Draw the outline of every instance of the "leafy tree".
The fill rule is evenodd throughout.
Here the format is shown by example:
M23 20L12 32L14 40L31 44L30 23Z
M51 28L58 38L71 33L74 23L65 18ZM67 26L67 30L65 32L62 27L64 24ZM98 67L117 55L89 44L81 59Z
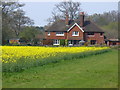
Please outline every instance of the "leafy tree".
M28 25L33 24L33 21L29 18L25 16L25 12L23 10L19 9L25 5L17 2L11 2L3 1L2 4L2 40L3 44L7 44L3 42L5 42L5 41L10 39L11 38L18 38L19 34L19 33L24 26Z
M37 35L41 35L41 32L38 28L37 26L37 28L32 26L27 27L29 26L25 27L24 27L22 31L21 31L19 36L21 39L22 40L27 42L25 43L31 43L36 44L39 40L37 37Z

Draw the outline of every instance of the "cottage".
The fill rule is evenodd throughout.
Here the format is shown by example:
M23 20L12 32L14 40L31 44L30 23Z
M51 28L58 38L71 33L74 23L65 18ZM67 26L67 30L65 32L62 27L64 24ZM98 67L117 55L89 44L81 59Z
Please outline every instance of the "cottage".
M104 42L104 33L96 24L89 20L84 20L84 12L81 12L80 15L80 19L74 20L69 20L69 16L67 15L66 14L66 19L64 20L60 20L53 23L45 32L45 37L46 41L47 41L51 42L46 44L60 45L62 40L66 41L67 40L68 45L78 45L83 42L88 42L92 45L97 44L103 44Z
M120 44L120 40L118 39L108 39L107 41L106 39L106 44L109 46L119 46Z

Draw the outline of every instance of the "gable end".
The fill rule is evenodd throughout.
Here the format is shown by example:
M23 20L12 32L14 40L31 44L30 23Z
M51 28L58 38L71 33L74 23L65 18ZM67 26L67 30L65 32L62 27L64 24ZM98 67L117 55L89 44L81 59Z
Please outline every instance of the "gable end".
M70 27L67 31L68 32L76 25L83 33L84 31L76 22L74 25Z

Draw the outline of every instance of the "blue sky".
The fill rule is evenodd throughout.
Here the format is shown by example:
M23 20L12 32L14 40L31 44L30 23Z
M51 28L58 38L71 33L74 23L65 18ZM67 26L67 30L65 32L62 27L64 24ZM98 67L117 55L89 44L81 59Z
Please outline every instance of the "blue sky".
M53 9L55 4L60 3L58 2L22 2L26 4L25 5L22 9L26 12L26 16L30 17L33 21L34 19L35 25L36 26L43 26L47 24L48 23L47 20L50 16L51 17L52 14L51 13ZM99 13L108 12L114 10L118 10L118 3L116 2L81 2L81 7L82 11L83 11L88 14L91 15L95 13Z

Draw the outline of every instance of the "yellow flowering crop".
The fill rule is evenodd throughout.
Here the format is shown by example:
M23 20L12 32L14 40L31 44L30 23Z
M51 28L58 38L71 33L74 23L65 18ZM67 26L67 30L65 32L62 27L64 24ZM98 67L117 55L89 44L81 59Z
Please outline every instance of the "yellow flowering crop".
M21 59L19 58L24 58L24 60L28 60L30 59L34 60L39 59L48 58L52 56L61 55L61 57L66 53L76 53L88 51L92 51L99 50L108 49L108 47L45 47L29 46L2 46L2 62L5 63L15 63L19 60ZM1 58L1 53L0 56Z

